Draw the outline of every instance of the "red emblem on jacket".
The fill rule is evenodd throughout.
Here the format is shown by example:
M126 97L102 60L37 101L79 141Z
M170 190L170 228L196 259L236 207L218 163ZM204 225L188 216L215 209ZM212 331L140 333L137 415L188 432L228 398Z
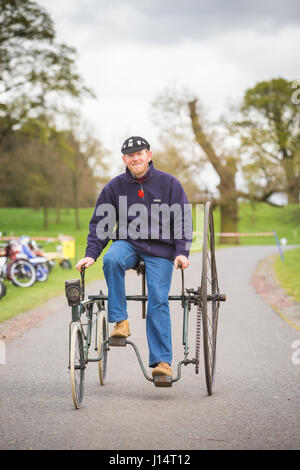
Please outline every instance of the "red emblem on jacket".
M138 192L138 196L141 197L145 196L144 195L144 194L143 190L139 190Z

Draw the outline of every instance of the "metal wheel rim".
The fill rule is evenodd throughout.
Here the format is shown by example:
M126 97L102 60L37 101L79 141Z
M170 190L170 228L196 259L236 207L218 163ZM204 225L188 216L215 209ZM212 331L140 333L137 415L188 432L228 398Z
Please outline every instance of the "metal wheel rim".
M28 287L34 284L36 280L36 274L34 266L29 262L25 260L19 260L12 263L10 270L10 278L14 284L20 287ZM25 282L22 282L22 279L25 279Z
M203 245L202 262L201 297L201 304L203 328L203 342L204 358L206 382L207 390L210 395L212 394L213 383L215 372L216 360L217 327L218 323L219 301L213 301L207 302L207 295L219 293L218 279L217 274L215 254L215 243L213 217L211 204L206 202L205 209L204 234Z
M97 336L98 334L97 351L98 355L100 355L102 343L106 340L108 335L107 328L106 313L102 313L98 315L97 322ZM103 385L106 377L107 365L107 345L104 345L103 357L98 363L99 376L100 384Z
M85 367L84 354L83 341L82 334L78 325L76 325L72 332L71 344L70 357L70 368L71 382L72 394L75 407L78 408L81 406L83 398L84 390L84 383Z

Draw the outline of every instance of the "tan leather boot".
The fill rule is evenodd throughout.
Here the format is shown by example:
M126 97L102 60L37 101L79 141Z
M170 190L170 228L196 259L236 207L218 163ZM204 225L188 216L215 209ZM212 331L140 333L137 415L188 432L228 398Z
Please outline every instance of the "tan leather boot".
M161 362L153 369L152 374L153 377L159 375L165 375L173 377L172 376L172 370L170 366L166 363L165 362Z
M119 337L126 338L131 335L129 328L129 323L127 319L116 323L113 332L111 333L111 337Z

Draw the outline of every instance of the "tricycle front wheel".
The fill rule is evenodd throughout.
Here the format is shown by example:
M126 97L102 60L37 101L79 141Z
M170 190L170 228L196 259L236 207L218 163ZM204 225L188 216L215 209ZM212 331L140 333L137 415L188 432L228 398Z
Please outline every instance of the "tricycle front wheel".
M85 364L84 355L83 335L79 325L77 324L72 328L70 347L70 374L72 395L75 408L80 408L83 399L84 389Z

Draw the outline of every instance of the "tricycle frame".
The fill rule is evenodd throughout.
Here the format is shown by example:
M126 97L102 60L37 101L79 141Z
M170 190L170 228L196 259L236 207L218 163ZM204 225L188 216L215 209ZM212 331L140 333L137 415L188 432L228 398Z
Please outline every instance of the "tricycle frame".
M107 338L102 344L99 356L94 358L89 357L89 350L92 340L93 316L98 314L100 310L93 312L95 304L101 303L101 311L106 311L105 307L105 303L107 300L107 295L100 294L98 295L89 295L87 299L81 301L79 305L72 307L72 320L69 326L69 345L70 343L72 325L75 323L80 325L84 340L84 352L85 364L92 362L97 362L103 360L104 348L108 346L109 341ZM184 347L184 356L183 360L179 361L177 365L177 376L172 378L172 382L177 382L181 377L181 369L182 365L195 364L195 357L192 360L188 359L189 352L188 337L189 315L191 308L191 303L195 301L195 296L190 293L188 294L182 294L178 296L172 295L168 296L169 301L181 301L183 312L183 320L182 343ZM126 340L126 345L128 344L132 346L136 354L140 366L144 376L148 381L153 382L154 380L147 373L136 344L132 341ZM128 295L125 300L132 301L136 301L147 302L149 296L145 295ZM82 323L81 319L84 312L86 313L87 323ZM70 366L70 355L69 357L69 368ZM97 330L95 336L97 339Z
M219 293L218 279L216 265L213 217L211 204L207 201L204 212L204 222L201 284L196 290L184 288L184 271L181 269L181 295L169 295L168 301L181 301L183 316L182 343L184 349L184 358L177 363L177 376L173 378L164 376L150 377L147 373L137 347L133 342L123 338L117 344L108 337L108 320L105 304L109 297L101 292L97 295L90 295L85 300L85 268L81 273L81 280L66 281L66 294L69 303L72 307L72 320L69 326L69 367L71 371L71 379L73 398L76 408L80 407L83 394L84 370L89 362L99 362L99 372L102 367L102 359L106 365L106 356L111 346L121 346L132 345L144 376L149 382L154 382L156 386L170 386L181 378L181 369L183 365L194 364L196 374L199 374L201 325L203 326L203 346L206 383L208 394L212 394L213 383L215 368L217 327L220 302L227 300L225 295ZM138 275L142 273L142 295L127 295L125 300L142 302L142 318L146 318L146 305L148 298L146 293L145 270L144 262L140 261L138 265L134 268ZM189 353L188 335L189 331L189 317L192 304L197 306L195 358L188 359ZM98 353L98 357L89 357L89 350L92 340L93 318L96 314L96 325L100 315L100 325L106 324L100 335L96 330L95 349ZM80 389L78 400L74 379L76 369L80 369ZM75 348L76 340L75 335L80 345L79 364L75 364ZM104 384L106 366L105 371L100 374L100 384ZM87 323L82 323L82 316L86 312ZM98 308L97 312L93 312L95 303ZM73 331L72 325L76 325Z

